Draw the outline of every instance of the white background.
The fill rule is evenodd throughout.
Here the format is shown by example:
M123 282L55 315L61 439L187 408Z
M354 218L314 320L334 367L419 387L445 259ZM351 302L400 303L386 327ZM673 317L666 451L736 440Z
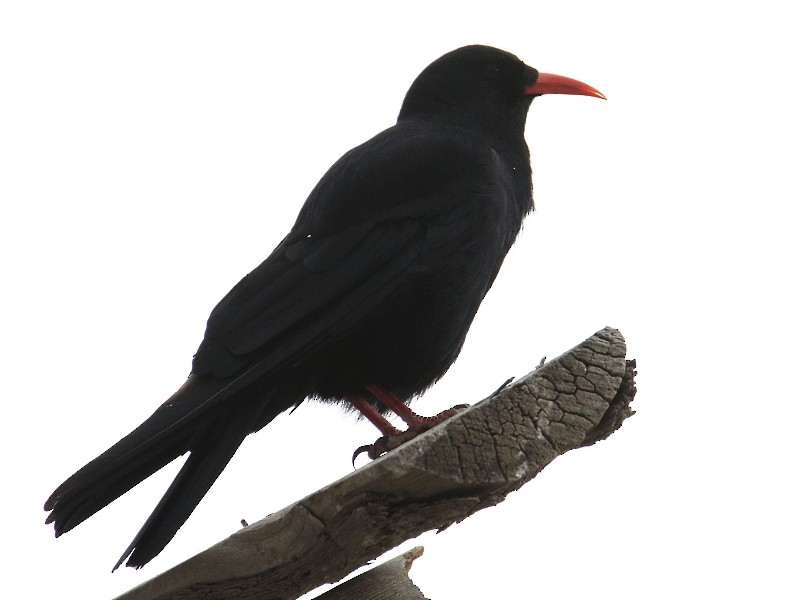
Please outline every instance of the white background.
M229 535L243 518L255 521L350 471L351 450L377 437L371 426L328 406L305 405L249 439L173 542L145 570L109 570L152 509L179 466L175 463L58 541L44 524L43 501L63 479L138 424L183 381L214 303L282 239L310 189L338 155L393 123L408 85L427 63L462 44L483 43L507 49L538 69L580 79L602 90L610 100L552 96L535 100L528 121L537 206L474 323L463 354L446 378L414 406L425 414L484 397L510 375L523 376L545 355L553 358L607 324L621 329L639 365L637 415L607 442L563 456L508 501L438 535L428 534L391 553L421 543L427 550L410 573L428 597L434 598L623 598L797 597L798 537L798 292L798 43L789 4L776 2L442 2L281 4L261 2L30 2L5 2L0 12L0 167L2 270L2 561L7 594L20 581L26 597L111 598Z

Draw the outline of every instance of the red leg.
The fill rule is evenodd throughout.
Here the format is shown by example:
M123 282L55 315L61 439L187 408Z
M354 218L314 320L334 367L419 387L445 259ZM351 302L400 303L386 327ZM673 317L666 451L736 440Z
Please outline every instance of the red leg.
M450 418L467 406L463 405L452 408L432 417L423 417L415 413L390 391L378 384L368 384L363 387L388 409L398 415L408 426L407 431L401 432L388 422L372 404L361 397L353 396L347 398L357 409L381 431L382 435L374 444L359 447L353 454L353 463L359 454L366 452L370 458L374 459L412 439L421 433Z
M356 396L348 396L347 399L363 415L374 425L375 425L384 436L392 436L402 433L397 429L377 411L371 403L360 397Z
M415 425L420 417L413 412L408 406L397 398L394 394L382 387L374 384L366 384L365 389L375 396L383 405L394 413L410 426Z
M465 405L460 405L442 412L434 416L426 417L419 415L414 412L391 392L381 386L374 384L368 384L363 387L373 395L387 408L396 414L408 425L410 430L415 430L420 432L428 429L448 419L467 406Z

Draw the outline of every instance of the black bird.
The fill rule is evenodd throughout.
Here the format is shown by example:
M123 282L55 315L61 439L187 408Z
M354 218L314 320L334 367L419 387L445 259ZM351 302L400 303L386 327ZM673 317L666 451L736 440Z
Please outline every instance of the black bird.
M576 94L604 98L598 91L576 80L537 72L510 53L484 46L468 46L448 53L429 65L415 80L406 95L396 124L340 157L311 192L291 230L270 256L231 290L213 310L186 383L139 427L65 481L44 504L59 537L179 456L190 453L173 483L115 566L142 567L166 546L228 463L244 438L306 399L353 403L386 434L376 454L393 446L392 437L404 438L380 415L390 408L407 420L412 434L442 419L425 420L404 405L439 379L456 359L477 310L518 233L524 216L533 209L530 158L523 132L531 99L542 94Z

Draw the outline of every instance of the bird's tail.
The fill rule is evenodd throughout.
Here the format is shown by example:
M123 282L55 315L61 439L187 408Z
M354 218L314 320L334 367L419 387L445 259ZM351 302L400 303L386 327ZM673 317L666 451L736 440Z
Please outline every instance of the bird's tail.
M162 551L187 519L229 462L246 436L254 430L260 413L260 407L254 403L243 402L236 410L231 411L221 418L213 419L196 432L190 444L192 452L165 494L131 543L114 566L115 571L128 557L127 566L140 568Z
M208 386L221 386L214 382L201 382L191 376L186 384L140 426L68 479L52 494L45 504L45 510L51 511L45 523L54 523L56 537L70 530L179 456L190 450L189 457L162 499L116 565L114 570L130 555L128 566L141 567L159 553L173 537L220 474L246 436L267 423L279 412L264 415L265 404L242 397L227 398L225 412L215 410L215 403L204 402L220 391Z

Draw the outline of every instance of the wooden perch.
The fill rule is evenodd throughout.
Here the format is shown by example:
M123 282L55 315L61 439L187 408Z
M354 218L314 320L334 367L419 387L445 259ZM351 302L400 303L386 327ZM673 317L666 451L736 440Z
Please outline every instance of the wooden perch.
M414 560L423 554L423 547L415 547L407 552L383 563L349 580L317 597L316 600L385 600L389 598L393 600L426 600L424 595L408 576L408 572Z
M606 439L633 413L629 406L635 394L635 361L626 361L625 341L620 332L607 327L563 355L410 442L303 499L239 531L232 536L123 595L117 600L196 599L293 599L325 583L335 582L396 546L429 530L447 528L481 509L495 505L530 480L559 454Z

